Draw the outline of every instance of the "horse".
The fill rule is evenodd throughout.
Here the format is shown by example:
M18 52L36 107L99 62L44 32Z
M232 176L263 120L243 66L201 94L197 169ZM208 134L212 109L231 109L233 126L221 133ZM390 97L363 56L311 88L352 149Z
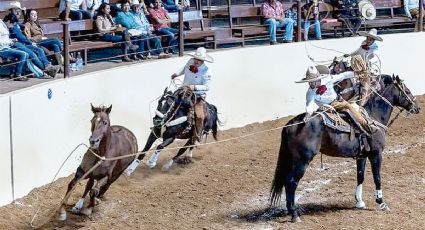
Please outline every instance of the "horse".
M95 206L97 199L102 198L105 193L113 182L117 179L128 166L133 161L134 157L126 157L121 159L109 161L104 159L101 163L99 158L93 155L92 151L101 157L110 158L134 154L138 151L137 139L133 133L125 127L116 125L111 126L109 117L112 107L94 107L91 104L91 109L95 116L91 120L91 135L89 140L90 144L90 150L87 150L80 165L77 169L74 177L68 185L64 203L60 209L58 219L62 221L66 219L66 213L64 205L66 201L68 194L76 184L91 168L100 163L101 164L87 175L88 181L86 185L85 190L80 200L74 206L71 211L76 214L80 213L86 215L91 215L94 206ZM83 209L85 198L90 191L90 201L87 207Z
M141 155L137 158L127 170L127 175L130 175L145 157L146 153L152 146L155 141L161 137L163 138L163 142L159 144L155 151L151 156L148 162L149 168L154 168L160 155L161 150L172 143L177 139L188 139L183 148L179 149L178 153L164 165L162 169L166 171L170 169L174 163L181 163L180 158L185 151L189 148L189 153L186 159L184 159L182 163L191 162L193 146L194 144L193 135L194 135L189 124L187 117L191 104L186 102L181 96L189 91L185 88L181 88L173 93L166 88L158 101L158 103L153 120L154 125L149 136ZM206 116L203 127L203 134L206 135L211 131L214 139L217 140L217 135L219 120L216 106L206 102ZM181 90L186 90L185 93Z
M286 196L286 206L289 214L291 214L293 222L300 222L300 213L295 202L295 192L299 182L303 176L307 167L313 158L319 151L323 154L334 157L357 158L357 185L355 194L356 204L356 208L365 208L365 204L362 199L362 186L364 179L366 160L367 157L371 164L372 171L376 192L376 202L382 210L389 210L388 205L384 202L381 187L381 178L380 174L382 157L382 153L385 146L385 138L386 132L384 125L388 125L394 106L406 110L410 113L417 114L420 110L416 99L398 76L392 76L386 75L381 77L380 84L380 91L373 93L365 105L365 109L372 118L383 125L368 138L369 146L369 151L361 148L359 137L350 138L350 134L339 132L325 126L321 116L314 116L308 123L303 123L303 119L306 114L301 114L290 120L281 132L281 142L277 164L271 189L270 197L271 205L278 205L284 185Z

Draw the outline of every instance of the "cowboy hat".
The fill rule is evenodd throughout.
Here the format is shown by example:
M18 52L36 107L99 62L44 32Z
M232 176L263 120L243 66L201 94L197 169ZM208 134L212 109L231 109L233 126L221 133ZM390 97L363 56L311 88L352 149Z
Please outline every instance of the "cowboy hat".
M21 6L21 3L17 1L13 1L9 3L7 7L8 10L13 9L27 10L26 9L26 8Z
M193 58L203 61L206 61L212 63L214 62L214 59L210 56L207 53L206 49L203 47L199 47L196 51L195 53L191 53L187 55L194 57Z
M323 65L319 65L315 66L309 66L306 72L306 76L302 79L300 81L296 81L296 83L300 83L316 81L324 78L329 76L330 75L330 71L328 67Z
M140 4L139 0L131 0L131 5L139 5Z
M377 35L377 30L374 28L372 29L368 32L361 31L357 33L361 36L370 37L374 39L375 40L379 41L383 41L383 39L381 37Z

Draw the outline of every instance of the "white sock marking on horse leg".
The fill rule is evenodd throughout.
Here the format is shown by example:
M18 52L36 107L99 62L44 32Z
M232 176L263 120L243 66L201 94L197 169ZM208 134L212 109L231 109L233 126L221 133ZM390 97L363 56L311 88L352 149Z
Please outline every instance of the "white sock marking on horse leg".
M188 157L191 158L192 158L193 152L192 148L190 151L189 149Z
M356 203L356 208L364 209L365 208L365 204L362 199L362 184L361 184L356 187L355 195Z
M139 165L140 164L140 160L138 159L136 159L127 167L126 171L126 175L129 176L132 174Z
M171 167L173 165L174 161L173 159L169 160L162 168L163 171L168 171Z
M160 154L160 151L162 150L156 150L152 155L149 160L148 163L148 165L150 168L154 168L155 167Z
M85 198L80 198L80 199L74 206L71 210L72 212L77 214L80 213L81 209L83 208L85 200Z
M65 221L67 219L67 215L66 211L64 207L64 205L62 205L59 211L59 216L58 214L57 220L61 221Z

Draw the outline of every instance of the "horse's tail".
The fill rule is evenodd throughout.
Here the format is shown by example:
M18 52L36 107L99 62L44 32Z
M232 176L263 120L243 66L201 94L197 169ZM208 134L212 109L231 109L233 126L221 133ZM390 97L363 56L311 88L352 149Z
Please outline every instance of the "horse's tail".
M218 115L217 107L211 104L210 105L213 112L211 115L212 115L212 131L213 137L216 141L217 139L218 125L222 125L221 121L219 120Z
M292 158L289 150L288 137L288 128L283 128L281 135L281 144L276 168L274 178L272 184L270 197L271 205L273 206L277 205L280 201L282 191L283 187L286 183L291 166Z

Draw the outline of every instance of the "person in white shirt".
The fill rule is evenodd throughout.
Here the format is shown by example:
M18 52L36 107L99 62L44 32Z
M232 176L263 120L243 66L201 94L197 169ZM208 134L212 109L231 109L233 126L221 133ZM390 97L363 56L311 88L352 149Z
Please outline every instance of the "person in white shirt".
M205 61L210 63L214 62L213 58L207 54L207 50L203 47L199 47L194 54L188 54L192 57L182 69L172 75L171 78L173 79L184 74L183 87L189 87L193 91L196 96L196 100L195 104L192 108L188 117L192 117L193 112L195 116L195 125L198 142L201 139L203 130L202 129L204 123L205 117L206 106L205 102L206 94L209 90L209 83L211 79L211 72ZM192 119L188 119L189 122Z
M335 75L331 75L328 67L321 65L316 66L309 66L306 73L305 77L295 83L309 83L309 87L306 94L306 114L304 118L304 122L308 122L315 110L315 104L319 106L326 105L332 106L335 110L340 111L346 109L350 111L353 115L359 124L367 131L371 132L375 132L376 128L374 125L370 124L354 106L348 102L342 99L338 100L338 96L334 88L334 84L343 80L356 77L355 76L354 72L350 71L344 72L340 74Z
M358 34L367 38L362 42L360 47L350 54L344 55L345 56L352 56L352 66L357 75L362 77L359 78L362 87L361 94L361 98L360 105L364 106L368 99L371 92L371 84L377 86L376 81L376 76L379 76L381 72L381 62L379 58L378 46L376 40L381 42L384 40L379 36L377 34L377 30L374 28L367 32L362 31L358 33ZM353 65L354 59L358 59L357 64L364 61L365 66L357 65L358 69L354 69L355 65ZM361 56L362 61L359 57L355 57L357 55Z
M75 20L90 19L92 15L91 15L89 11L87 11L86 1L84 0L60 0L59 5L59 18L66 21Z
M85 0L86 6L87 11L90 12L92 18L94 18L95 17L97 13L96 13L100 6L102 2L100 1L102 0Z

